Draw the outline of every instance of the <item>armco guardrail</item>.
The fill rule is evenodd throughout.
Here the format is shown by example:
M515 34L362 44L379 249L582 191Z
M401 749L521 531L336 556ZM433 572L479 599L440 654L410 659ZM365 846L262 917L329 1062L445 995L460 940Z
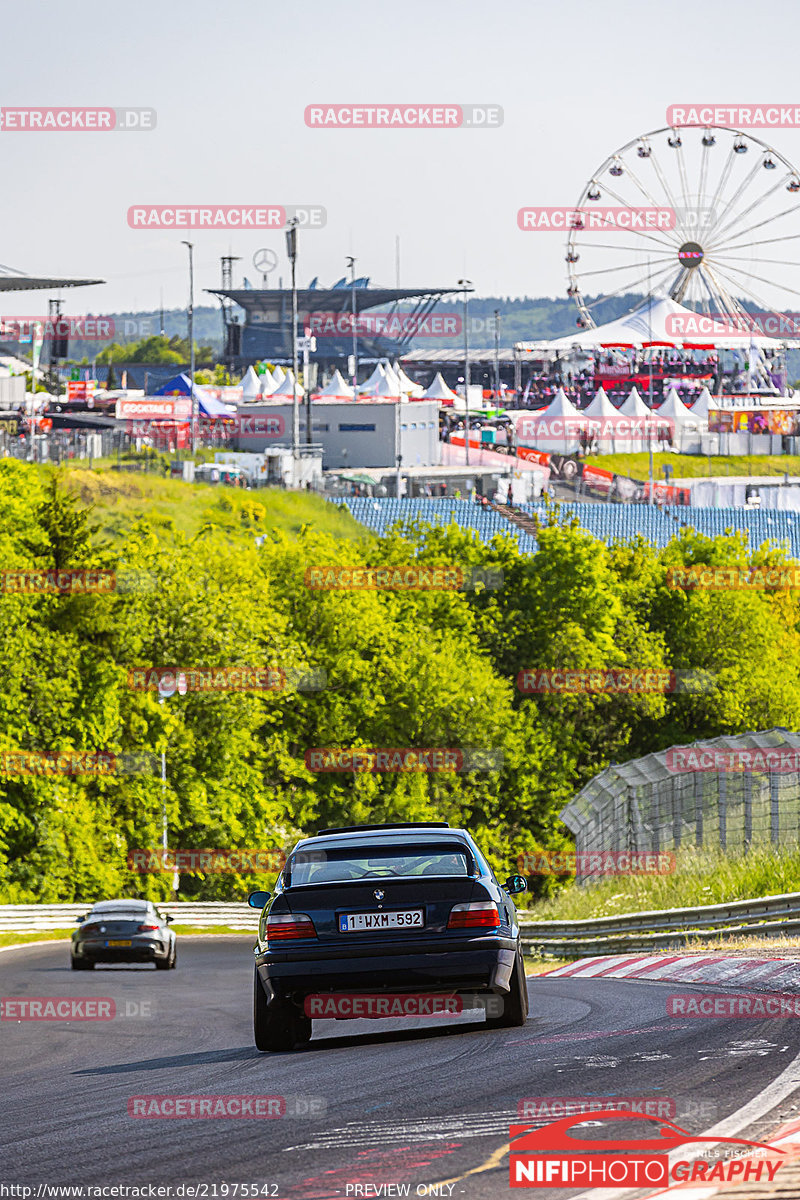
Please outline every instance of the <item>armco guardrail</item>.
M800 891L750 900L714 905L623 914L580 921L530 921L521 916L524 947L528 950L564 958L577 957L587 954L621 953L685 946L699 939L722 938L739 935L754 937L775 937L800 934Z
M244 902L192 902L158 903L159 910L170 916L175 924L200 928L220 926L256 932L258 925L259 911L249 908ZM0 932L16 932L61 929L70 929L76 925L77 917L86 914L92 905L88 903L42 905L34 904L12 905L0 905Z

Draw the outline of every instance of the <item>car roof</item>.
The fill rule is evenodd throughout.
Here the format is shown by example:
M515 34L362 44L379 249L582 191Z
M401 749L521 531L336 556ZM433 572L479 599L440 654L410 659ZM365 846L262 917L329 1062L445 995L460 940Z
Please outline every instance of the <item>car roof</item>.
M150 901L138 899L133 899L127 900L123 899L121 900L99 901L92 905L93 910L105 909L118 910L145 909L152 906Z
M465 830L450 828L429 827L391 828L376 827L372 829L323 834L303 839L294 847L294 851L310 847L343 846L350 844L362 845L366 842L383 842L393 844L428 844L433 841L451 842L456 839L465 842L470 849L474 846L472 839Z

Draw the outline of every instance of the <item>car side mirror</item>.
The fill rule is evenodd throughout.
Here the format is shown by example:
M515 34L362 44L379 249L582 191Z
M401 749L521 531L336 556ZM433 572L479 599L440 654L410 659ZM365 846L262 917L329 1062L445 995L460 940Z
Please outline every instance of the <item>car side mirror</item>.
M165 923L168 924L172 923L172 918L169 914L165 914L163 920L164 918Z
M76 923L82 923L86 920L86 916L78 916L76 919Z
M265 891L254 891L249 894L247 902L249 906L258 909L264 909L272 893Z
M527 890L527 881L522 875L511 875L503 885L504 889L511 895L517 894Z

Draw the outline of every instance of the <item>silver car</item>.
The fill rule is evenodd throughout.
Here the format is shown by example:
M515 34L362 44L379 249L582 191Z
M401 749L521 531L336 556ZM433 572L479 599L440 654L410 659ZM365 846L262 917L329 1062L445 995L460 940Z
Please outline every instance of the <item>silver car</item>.
M161 914L151 902L134 898L97 902L85 917L78 917L79 928L72 934L71 963L72 970L91 970L97 962L153 962L159 970L173 969L176 965L176 934L168 927L170 918Z

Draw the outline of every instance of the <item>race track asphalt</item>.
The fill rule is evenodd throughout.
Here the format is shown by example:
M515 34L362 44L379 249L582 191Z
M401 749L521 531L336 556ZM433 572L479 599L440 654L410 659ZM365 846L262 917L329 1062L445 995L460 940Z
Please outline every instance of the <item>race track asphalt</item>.
M429 1185L447 1182L438 1194L480 1200L510 1194L504 1144L524 1098L628 1096L664 1102L678 1123L698 1134L760 1094L800 1054L800 1022L787 1020L677 1019L666 1016L666 999L676 985L604 979L528 978L531 1012L525 1029L486 1031L480 1017L315 1022L312 1043L293 1053L260 1054L251 1041L252 937L180 938L178 970L115 966L84 973L70 972L67 944L22 947L0 953L0 997L109 997L118 1011L112 1021L0 1021L2 1182L32 1186L34 1200L54 1195L38 1185L154 1185L201 1185L195 1197L234 1197L234 1184L260 1184L260 1194L288 1200L318 1200L425 1195ZM275 1119L142 1119L129 1116L129 1099L154 1095L285 1096L290 1112ZM788 1098L739 1136L762 1137L781 1118L797 1115ZM536 1189L542 1200L569 1197L570 1191Z

